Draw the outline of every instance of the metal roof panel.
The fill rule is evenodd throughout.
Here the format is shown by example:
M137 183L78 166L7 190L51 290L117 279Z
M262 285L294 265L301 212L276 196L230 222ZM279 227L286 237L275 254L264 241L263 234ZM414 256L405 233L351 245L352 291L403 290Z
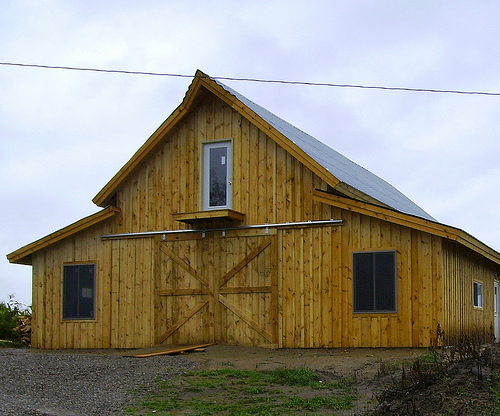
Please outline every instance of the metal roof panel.
M338 180L352 187L398 211L434 221L435 219L407 197L393 186L373 173L354 162L315 138L292 125L261 106L255 103L231 88L216 80L219 85L249 108L269 124L286 137L318 163L333 174Z

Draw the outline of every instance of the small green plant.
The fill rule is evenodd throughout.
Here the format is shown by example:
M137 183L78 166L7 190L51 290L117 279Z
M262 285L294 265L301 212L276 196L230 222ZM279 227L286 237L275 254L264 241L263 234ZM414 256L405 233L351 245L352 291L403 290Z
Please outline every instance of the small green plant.
M380 377L393 374L394 373L400 370L402 366L402 363L398 361L383 361L381 358L379 361L379 368L377 371L377 376Z
M467 396L469 395L471 386L468 384L464 385L461 385L456 387L456 394L460 396Z

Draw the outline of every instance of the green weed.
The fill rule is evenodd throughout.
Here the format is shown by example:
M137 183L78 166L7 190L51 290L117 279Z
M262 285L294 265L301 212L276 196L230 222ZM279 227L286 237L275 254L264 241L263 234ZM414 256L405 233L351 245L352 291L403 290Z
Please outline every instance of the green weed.
M352 408L354 398L347 383L341 379L327 380L323 381L321 375L315 371L307 368L293 368L262 371L228 369L195 371L159 384L159 391L153 396L142 402L140 406L136 406L125 409L128 415L158 414L163 415L186 414L203 416L215 414L233 416L260 415L271 416L313 414L319 411L331 411Z

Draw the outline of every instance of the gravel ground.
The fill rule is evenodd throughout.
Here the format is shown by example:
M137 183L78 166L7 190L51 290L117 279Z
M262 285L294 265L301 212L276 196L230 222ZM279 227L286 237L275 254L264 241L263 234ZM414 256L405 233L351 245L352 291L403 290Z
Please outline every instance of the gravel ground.
M145 358L126 357L115 351L49 351L2 348L0 352L0 415L53 416L123 415L122 410L130 404L138 402L154 385L154 379L168 379L171 375L195 368L195 364L186 358L178 356L160 356Z

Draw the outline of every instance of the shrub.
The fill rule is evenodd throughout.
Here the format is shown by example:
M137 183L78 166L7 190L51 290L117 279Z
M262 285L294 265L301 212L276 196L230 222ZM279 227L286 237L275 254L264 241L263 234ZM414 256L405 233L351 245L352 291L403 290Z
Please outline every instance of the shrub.
M31 328L30 324L31 312L31 308L16 301L12 295L9 295L9 300L6 302L0 300L0 340L14 341L18 343L29 344L30 342L30 336Z

